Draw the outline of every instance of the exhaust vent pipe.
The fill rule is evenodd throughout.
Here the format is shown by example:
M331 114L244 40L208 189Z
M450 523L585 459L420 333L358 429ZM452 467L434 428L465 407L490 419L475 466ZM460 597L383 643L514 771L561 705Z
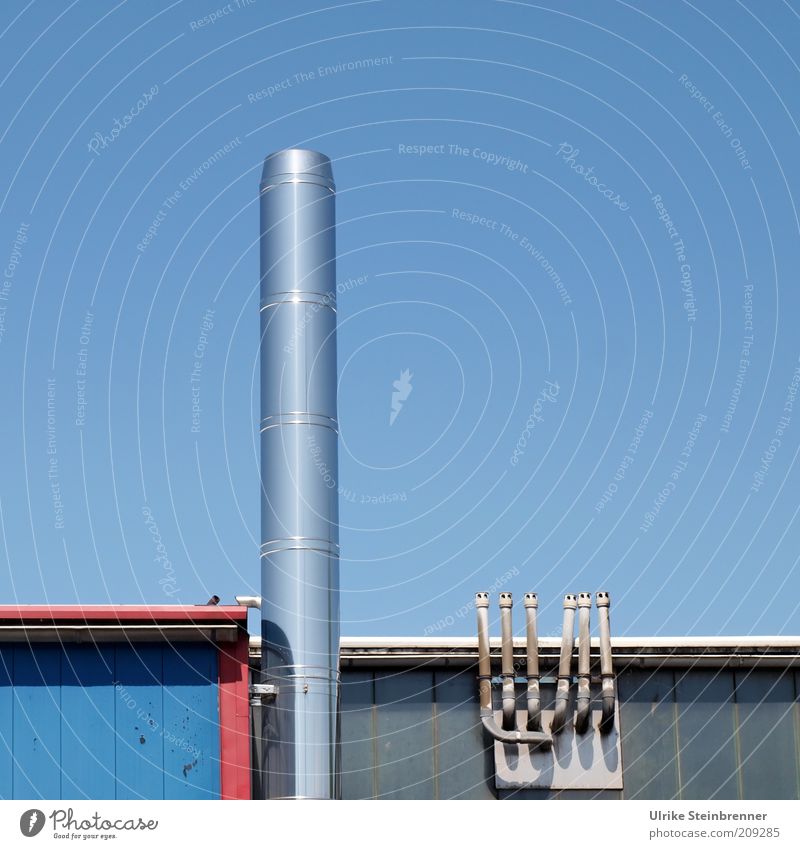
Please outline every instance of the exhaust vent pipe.
M574 623L577 600L575 594L566 594L563 603L563 612L562 641L558 671L554 713L551 728L552 733L556 734L562 731L567 719L571 678L571 664L574 645Z
M501 661L503 729L510 730L515 729L515 712L516 708L515 695L515 676L513 654L513 637L512 614L513 598L510 592L501 592L499 603L501 618Z
M262 686L264 693L262 797L271 799L296 798L330 799L338 796L337 712L339 688L339 591L336 316L335 307L335 188L329 158L311 150L281 150L265 158L260 190L261 336L261 422L262 542L261 546Z
M488 615L489 601L489 594L485 592L477 592L475 598L475 602L478 624L478 668L479 698L481 715L492 716L492 686L490 644Z
M610 597L608 592L601 591L596 593L596 605L598 609L602 691L602 711L599 729L601 733L608 734L614 729L615 720L616 690L610 636L610 623L609 619L610 607Z
M492 645L489 634L489 593L479 592L475 596L478 630L478 681L481 725L492 742L496 789L503 791L534 790L623 790L622 758L617 719L616 693L609 632L609 593L597 592L596 600L599 616L602 711L593 700L591 621L592 593L569 593L564 597L563 626L559 652L554 704L542 705L541 680L549 688L555 660L548 644L541 659L537 624L538 596L533 592L524 593L524 604L526 615L527 710L516 710L517 670L522 660L520 651L514 656L511 592L500 592L499 597L501 639ZM578 617L577 692L574 715L571 711L572 662L575 651L575 621Z
M577 706L575 724L576 733L583 733L588 729L591 702L590 645L590 625L591 593L581 591L578 595L578 615L579 619L578 628L579 637L578 658L578 675Z
M517 729L515 713L515 676L513 658L512 595L508 593L500 593L501 629L502 719L499 725L495 717L492 702L491 654L488 617L489 597L488 592L478 592L475 597L478 632L478 678L481 721L484 728L494 740L507 744L524 744L534 749L549 749L553 739L545 732L527 727L523 730ZM533 594L527 594L526 601Z
M526 612L527 694L527 712L528 716L527 729L531 731L541 731L541 706L539 656L537 619L538 597L536 593L529 592L525 594L524 601Z

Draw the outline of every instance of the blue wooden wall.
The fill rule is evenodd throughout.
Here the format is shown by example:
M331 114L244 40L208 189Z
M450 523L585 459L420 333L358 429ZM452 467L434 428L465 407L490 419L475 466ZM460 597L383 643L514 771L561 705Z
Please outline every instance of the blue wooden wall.
M140 644L94 645L0 645L0 799L128 799L143 798L198 799L219 798L220 789L217 647L207 644Z

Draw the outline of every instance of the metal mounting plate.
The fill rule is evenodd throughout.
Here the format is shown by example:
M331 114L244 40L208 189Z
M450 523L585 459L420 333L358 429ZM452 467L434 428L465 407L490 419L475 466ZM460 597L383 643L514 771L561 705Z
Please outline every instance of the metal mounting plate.
M619 709L615 709L615 729L607 735L601 735L598 730L601 712L599 708L592 710L590 727L584 734L576 735L573 724L574 710L562 732L553 736L552 750L530 749L526 744L507 744L494 741L495 788L508 790L542 788L556 790L618 790L623 788L622 762L619 732ZM543 709L542 714L543 730L549 730L553 715L553 709ZM517 728L524 728L527 717L526 711L520 709L517 713ZM495 711L497 723L502 723L502 711Z

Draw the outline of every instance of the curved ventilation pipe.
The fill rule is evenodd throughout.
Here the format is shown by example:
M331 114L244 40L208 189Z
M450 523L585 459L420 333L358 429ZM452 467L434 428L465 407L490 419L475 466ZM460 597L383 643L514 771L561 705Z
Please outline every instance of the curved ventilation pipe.
M262 790L266 798L334 799L338 792L337 704L339 689L339 591L336 316L335 243L335 190L330 159L312 150L292 149L276 152L265 159L260 190L261 336L261 409L262 541L261 550L262 682L272 695L263 712L264 777Z
M488 617L489 595L485 592L478 592L475 597L478 627L478 672L481 721L485 729L494 739L504 743L522 743L539 748L549 748L552 744L551 736L541 731L530 730L522 731L516 730L513 721L510 729L502 728L495 721L492 703L492 690L491 661ZM511 682L513 688L513 654L512 657L512 675Z
M602 714L599 728L602 733L607 734L613 730L615 721L615 708L616 698L611 646L609 617L610 609L610 598L608 592L596 592L596 604L598 611L602 690Z
M501 592L499 602L501 618L501 667L503 730L511 730L515 728L516 722L515 675L514 670L513 649L512 608L513 603L512 594L507 592Z
M592 600L590 593L583 592L578 594L578 634L579 638L578 651L578 674L577 705L575 727L577 733L584 733L589 725L590 707L591 700L590 651L591 647L590 638L590 613Z
M574 644L574 622L577 603L575 594L566 594L563 603L564 614L563 618L561 651L558 672L558 678L554 714L551 729L553 733L560 733L563 729L566 722L569 702L569 691L571 680L571 663Z
M536 593L526 593L524 597L524 604L526 612L527 682L527 731L541 731L541 726L540 672L539 667L537 618L538 598Z

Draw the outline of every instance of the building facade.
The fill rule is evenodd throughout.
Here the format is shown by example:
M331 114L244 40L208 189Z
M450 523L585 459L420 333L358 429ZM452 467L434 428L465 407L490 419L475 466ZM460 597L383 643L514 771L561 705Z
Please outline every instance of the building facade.
M617 696L620 763L614 763L616 787L549 787L507 789L497 786L496 746L480 723L476 639L343 639L340 726L341 792L344 799L500 799L509 798L761 799L800 798L800 638L616 639L612 641ZM260 639L248 637L244 606L110 607L0 607L0 798L94 799L127 798L205 799L258 797L261 752L252 729L261 728L260 705L250 705L249 682L259 680ZM546 713L554 701L560 640L544 639L539 642L542 706ZM494 707L500 712L500 640L491 641ZM598 646L592 641L592 698L599 698ZM525 640L514 640L515 669L524 669ZM525 709L526 680L521 673L516 682L517 707ZM576 773L583 784L591 769Z

